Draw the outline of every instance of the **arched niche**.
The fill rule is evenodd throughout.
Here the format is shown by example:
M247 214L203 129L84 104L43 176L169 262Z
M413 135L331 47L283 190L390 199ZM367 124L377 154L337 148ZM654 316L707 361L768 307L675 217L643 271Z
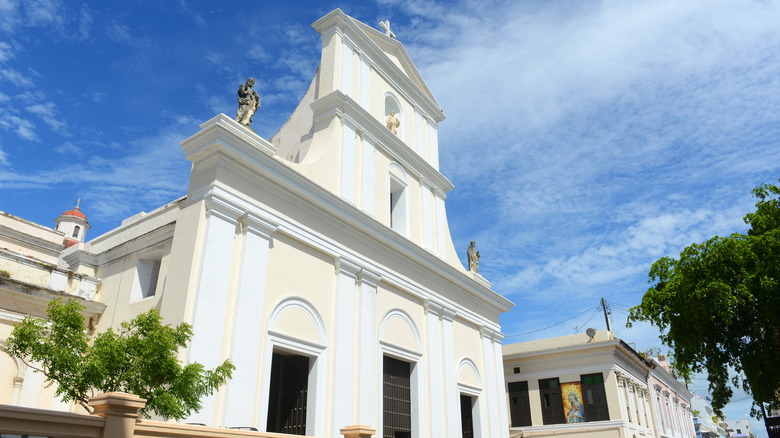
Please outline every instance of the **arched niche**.
M397 117L400 123L398 130L398 137L401 138L405 128L405 121L404 116L400 102L393 93L389 91L385 93L383 101L383 115L382 122L384 124L391 112L395 111L395 117Z

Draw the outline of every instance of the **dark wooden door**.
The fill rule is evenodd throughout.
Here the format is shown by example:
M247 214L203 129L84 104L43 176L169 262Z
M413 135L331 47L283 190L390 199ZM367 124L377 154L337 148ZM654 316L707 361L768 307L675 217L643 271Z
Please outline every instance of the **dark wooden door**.
M609 414L606 394L604 386L603 377L601 373L586 375L581 376L581 382L583 401L587 421L604 421L609 420Z
M552 379L539 380L541 402L542 406L542 415L544 424L558 424L565 423L562 395L560 388L559 380L556 378Z
M384 356L383 363L383 438L411 438L411 365L407 362Z
M532 426L531 418L529 394L527 382L510 382L508 385L508 391L510 407L511 426L513 427Z
M473 406L473 402L472 397L465 395L461 394L460 399L461 414L462 438L474 438Z
M268 421L267 431L298 435L306 435L306 415L308 384L309 358L304 356L290 355L283 355L275 352L272 359L271 382L269 401Z

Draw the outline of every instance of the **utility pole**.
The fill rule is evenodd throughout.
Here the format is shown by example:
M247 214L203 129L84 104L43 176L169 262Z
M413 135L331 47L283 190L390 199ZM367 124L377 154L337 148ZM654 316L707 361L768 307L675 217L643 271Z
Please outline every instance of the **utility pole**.
M607 310L606 303L604 298L601 298L601 303L603 310L606 323L606 326L607 330L611 332L611 327L609 318Z

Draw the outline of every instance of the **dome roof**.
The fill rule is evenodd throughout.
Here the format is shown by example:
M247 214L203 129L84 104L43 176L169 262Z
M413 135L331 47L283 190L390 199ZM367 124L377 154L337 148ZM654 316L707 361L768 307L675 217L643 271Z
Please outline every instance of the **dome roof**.
M62 213L61 217L70 216L79 218L85 221L87 220L86 216L80 211L79 207L75 207L75 208Z

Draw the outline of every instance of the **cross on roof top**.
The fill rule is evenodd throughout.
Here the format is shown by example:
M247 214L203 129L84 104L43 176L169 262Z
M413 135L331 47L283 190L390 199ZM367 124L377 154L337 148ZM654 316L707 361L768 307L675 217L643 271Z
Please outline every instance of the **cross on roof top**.
M385 31L385 35L394 39L396 39L396 37L394 33L390 30L390 21L388 20L384 20L386 21L381 21L379 22L379 26Z
M80 198L77 199L77 204L75 208L78 209L79 209L80 202Z

